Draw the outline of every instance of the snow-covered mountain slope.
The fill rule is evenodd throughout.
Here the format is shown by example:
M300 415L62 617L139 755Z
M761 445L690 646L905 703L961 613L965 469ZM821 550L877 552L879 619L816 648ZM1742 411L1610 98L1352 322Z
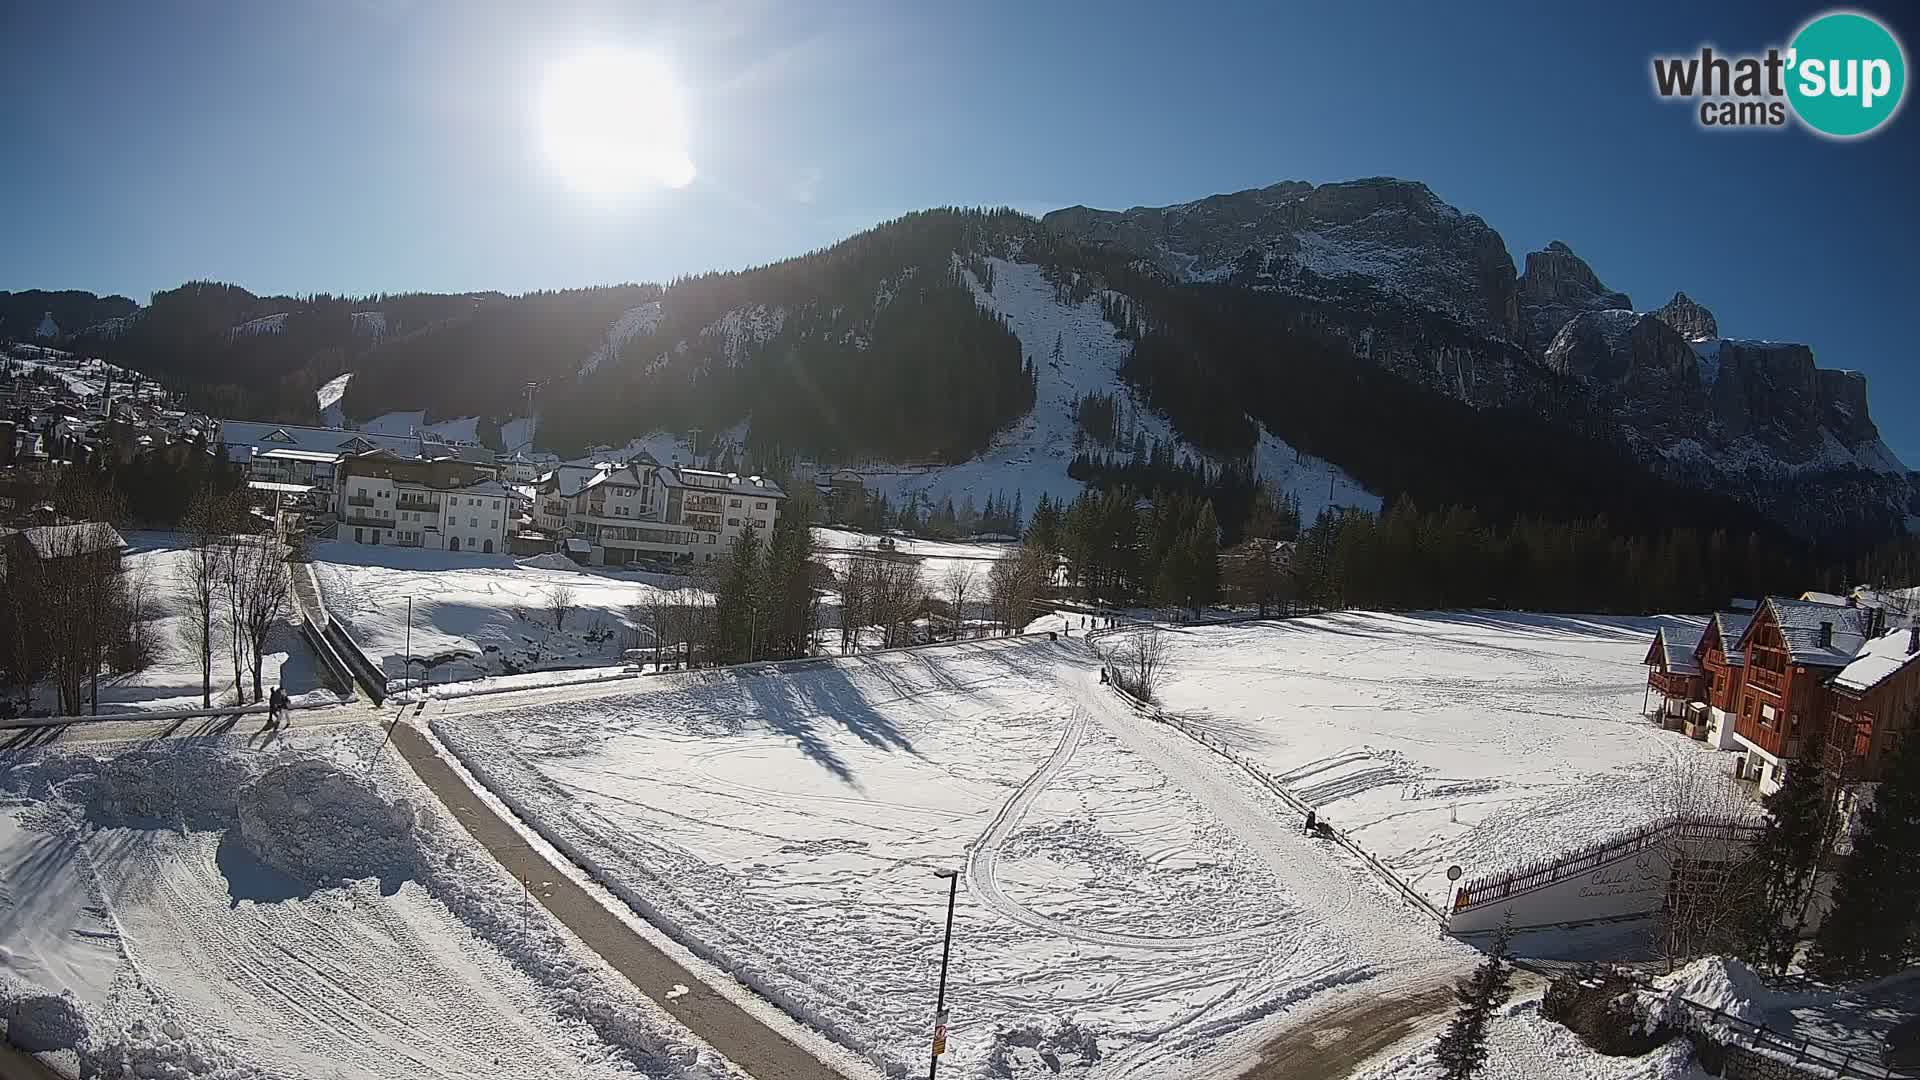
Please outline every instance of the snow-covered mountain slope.
M659 325L662 315L662 305L658 300L627 309L609 328L604 339L580 366L579 374L585 375L597 370L606 360L619 358L622 349L636 337L653 332Z
M344 427L344 415L339 405L353 376L351 372L336 377L321 385L316 392L316 403L320 412L322 425L332 427Z
M264 316L247 321L231 328L228 333L230 338L235 338L261 334L276 334L284 332L290 313L282 312Z
M943 466L857 466L868 486L885 492L896 505L917 495L936 507L950 497L958 504L970 497L981 507L989 495L1011 497L1020 492L1028 509L1042 492L1057 500L1076 497L1083 484L1067 475L1067 465L1083 443L1074 419L1075 403L1088 394L1114 394L1128 404L1126 426L1155 441L1180 447L1197 461L1207 456L1186 447L1165 418L1136 400L1119 373L1131 343L1116 338L1113 325L1103 318L1098 296L1080 303L1060 302L1038 266L994 257L991 292L970 269L965 274L981 304L1006 317L1026 353L1037 361L1038 379L1035 407L982 454L966 462ZM1291 492L1300 498L1303 519L1311 521L1330 504L1377 509L1381 500L1335 466L1300 454L1276 436L1263 432L1256 454L1256 467L1274 492ZM1051 359L1056 340L1061 346L1061 361Z

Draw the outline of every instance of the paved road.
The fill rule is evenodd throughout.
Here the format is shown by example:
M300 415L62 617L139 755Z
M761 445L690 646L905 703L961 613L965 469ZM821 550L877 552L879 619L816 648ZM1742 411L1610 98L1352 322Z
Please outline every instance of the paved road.
M494 812L436 752L424 734L403 723L394 732L393 743L433 793L496 860L517 878L553 884L536 894L542 904L626 978L687 1027L758 1080L846 1080L839 1073L720 994L627 925L525 841L513 827ZM665 993L678 984L690 991L670 999Z

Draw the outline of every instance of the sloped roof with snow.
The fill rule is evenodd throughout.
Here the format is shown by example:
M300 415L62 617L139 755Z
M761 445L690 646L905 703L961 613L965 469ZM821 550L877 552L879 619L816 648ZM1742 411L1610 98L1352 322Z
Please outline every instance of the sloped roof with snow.
M1693 675L1702 673L1694 655L1702 637L1702 630L1688 627L1666 626L1657 631L1647 662L1652 664L1656 657L1660 659L1663 669L1674 674Z
M73 524L35 527L21 530L20 535L38 559L48 560L123 548L127 545L118 532L111 525L100 522L84 522Z
M356 453L369 449L384 449L408 458L419 456L422 441L412 436L385 435L342 429L238 420L220 420L219 437L233 460L244 461L256 450L290 449L313 452Z
M1769 597L1763 603L1762 612L1771 611L1787 647L1791 661L1796 664L1830 667L1842 667L1856 655L1865 643L1870 617L1868 609L1820 603L1782 597ZM1822 624L1832 624L1831 644L1821 645ZM1749 630L1761 621L1757 615Z
M1920 652L1910 652L1909 648L1914 640L1914 630L1899 628L1868 641L1853 660L1834 677L1832 684L1837 688L1857 694L1866 692L1903 670L1920 662Z
M563 497L572 497L594 486L613 467L600 465L591 466L563 465L540 476L535 482L537 487L544 487L551 483L555 486L558 494Z
M1710 639L1717 637L1721 650L1730 666L1744 666L1746 654L1738 647L1754 616L1751 611L1715 612L1710 621L1709 632L1702 635L1702 646Z

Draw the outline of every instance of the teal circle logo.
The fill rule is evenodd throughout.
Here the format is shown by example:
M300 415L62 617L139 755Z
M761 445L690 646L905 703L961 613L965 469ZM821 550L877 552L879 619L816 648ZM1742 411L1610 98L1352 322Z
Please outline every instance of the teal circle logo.
M1871 17L1853 12L1834 12L1817 17L1800 30L1790 45L1787 94L1795 114L1812 129L1830 137L1849 138L1868 134L1881 126L1897 112L1904 93L1906 60L1902 46L1887 28Z

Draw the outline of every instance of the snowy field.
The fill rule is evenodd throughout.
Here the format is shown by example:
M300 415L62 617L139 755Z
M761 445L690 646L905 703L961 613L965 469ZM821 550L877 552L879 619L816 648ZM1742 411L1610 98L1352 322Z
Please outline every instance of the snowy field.
M923 582L932 596L950 600L949 578L956 571L970 574L968 609L984 607L987 601L987 576L993 562L1012 551L1013 545L1005 543L944 541L888 536L894 543L893 555L913 557L919 562ZM877 547L882 536L844 529L815 527L814 535L822 561L840 572L852 559L851 551L867 548L882 554Z
M1052 1052L1073 1075L1150 1078L1227 1066L1273 1021L1319 993L1377 980L1427 980L1460 967L1468 955L1343 862L1336 848L1303 838L1286 807L1180 735L1136 717L1094 679L1096 661L1082 643L1009 640L834 660L783 668L719 670L649 678L616 696L534 705L490 705L486 699L427 707L431 730L489 789L654 923L816 1029L897 1074L923 1069L947 891L935 869L961 871L949 1003L955 1021L944 1070L957 1075L1050 1075L1038 1055Z
M126 676L102 677L100 692L101 712L195 709L202 703L200 661L186 634L190 621L178 574L187 557L182 538L173 533L129 532L124 564L130 587L144 587L150 606L147 636L153 648L153 663L146 670ZM282 686L295 696L326 686L318 661L301 638L296 625L290 621L277 629L269 640L263 665L263 687ZM235 700L230 653L223 640L216 648L213 689L215 705ZM36 688L34 703L36 710L53 710L59 699L50 683ZM242 678L250 699L252 690L250 670Z
M432 677L464 679L520 671L603 665L619 660L624 614L665 579L629 572L585 568L563 569L525 564L510 557L335 542L313 545L314 567L329 615L348 626L355 638L393 679L406 675L408 596L413 598L411 642L414 657L446 658L432 669ZM572 590L576 607L557 631L548 609L549 600L559 587Z
M721 1078L739 1073L586 950L448 818L407 767L389 754L366 779L380 732L368 726L337 734L180 740L82 752L46 752L0 758L0 1009L12 1041L45 1052L51 1063L86 1075L254 1078L321 1077L388 1080L457 1076Z
M1540 1015L1538 994L1516 1000L1496 1010L1488 1026L1489 1056L1476 1077L1480 1080L1711 1080L1694 1062L1691 1044L1679 1038L1641 1057L1609 1057L1592 1050L1571 1030ZM1406 1047L1355 1072L1352 1080L1443 1080L1444 1071L1433 1057L1437 1031L1409 1040Z
M1468 878L1633 828L1664 813L1660 794L1678 771L1695 763L1730 782L1731 757L1650 724L1640 713L1646 678L1641 662L1660 619L1489 612L1394 614L1352 612L1298 619L1170 631L1169 676L1160 694L1167 708L1194 720L1258 764L1438 903L1449 899L1445 869L1457 861Z

